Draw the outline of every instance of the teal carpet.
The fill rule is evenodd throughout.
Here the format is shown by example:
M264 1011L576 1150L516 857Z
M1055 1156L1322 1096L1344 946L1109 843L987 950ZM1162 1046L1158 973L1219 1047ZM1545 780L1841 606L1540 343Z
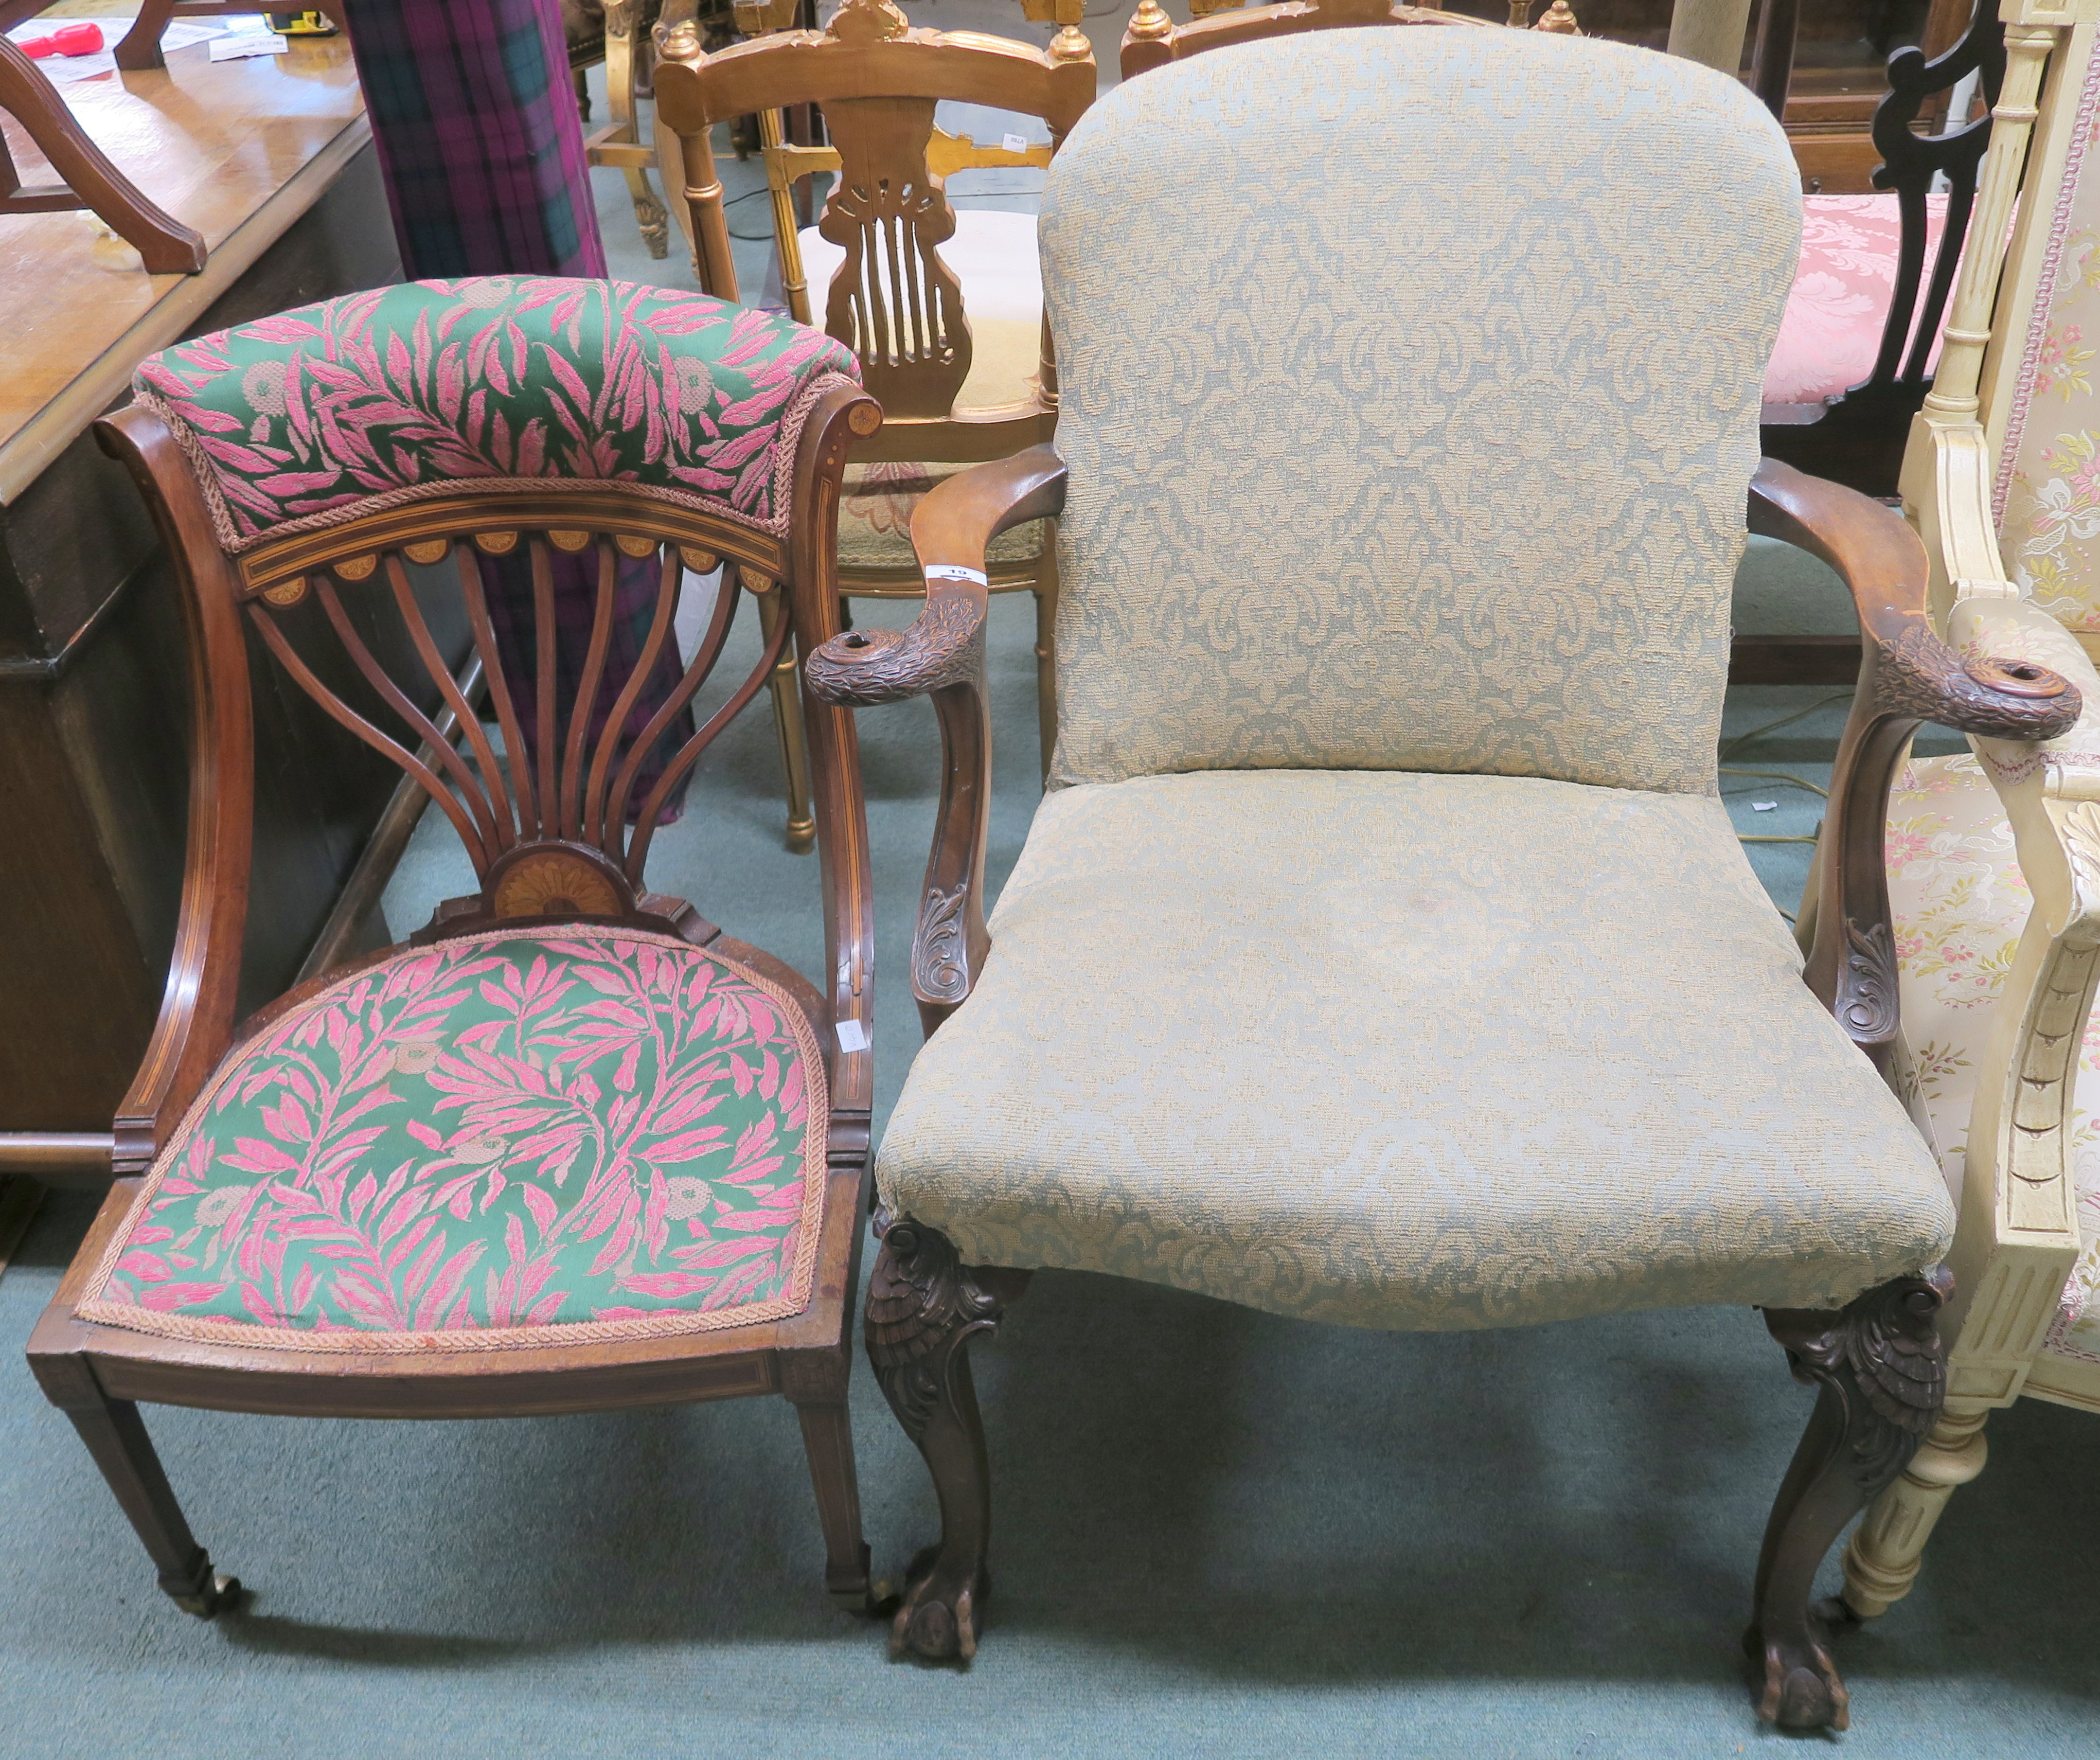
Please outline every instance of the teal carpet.
M18 1365L0 1380L0 1755L65 1757L137 1750L353 1757L926 1754L1718 1755L1773 1751L1739 1682L1737 1646L1763 1514L1810 1404L1751 1313L1697 1310L1473 1336L1385 1335L1308 1326L1167 1291L1076 1274L1044 1273L977 1361L996 1482L995 1590L985 1648L966 1674L889 1663L881 1630L832 1610L792 1414L772 1400L598 1418L399 1425L149 1413L199 1537L257 1592L251 1611L204 1625L174 1611L74 1437ZM2100 1749L2100 1615L2076 1586L2100 1568L2086 1462L2100 1433L2080 1414L2027 1403L1992 1421L1991 1470L1957 1498L1916 1595L1840 1648L1858 1722L1841 1745L1860 1755L2054 1756ZM726 736L686 819L659 840L653 883L694 897L732 932L816 969L814 864L784 854L771 727L752 714ZM902 972L937 763L929 711L909 703L862 716L880 901L878 1070L886 1108L919 1038ZM862 1367L854 1392L867 1528L880 1571L894 1572L936 1527L930 1489ZM995 604L999 873L1017 852L1034 799L1033 683L1027 602ZM86 1203L53 1198L0 1287L0 1339L11 1362L86 1221ZM1826 774L1840 704L1739 748L1730 763L1818 779ZM464 869L431 814L387 902L397 926L463 886ZM1814 794L1766 779L1729 779L1743 828L1793 835L1815 823ZM1771 689L1736 694L1729 733L1755 730L1830 694ZM1779 898L1798 896L1805 845L1763 845L1755 857Z
M1764 1513L1811 1404L1751 1313L1699 1310L1463 1336L1386 1335L1307 1326L1162 1290L1046 1273L976 1360L995 1481L995 1590L984 1649L967 1674L889 1664L881 1629L833 1611L792 1413L775 1400L587 1418L392 1425L148 1413L199 1537L257 1592L250 1610L205 1625L175 1612L68 1426L38 1396L17 1354L87 1220L86 1202L51 1199L0 1290L0 1756L429 1757L1204 1755L1720 1756L1795 1751L1753 1718L1737 1649ZM2032 1402L1992 1419L1990 1470L1957 1498L1914 1595L1839 1646L1857 1721L1833 1745L1860 1756L2056 1756L2100 1752L2100 1612L2077 1586L2100 1574L2089 1417ZM814 863L784 854L772 730L753 712L712 754L687 818L659 840L651 880L810 972L821 959ZM903 970L938 765L930 711L911 703L861 717L880 910L877 1076L886 1111L919 1039ZM867 1527L880 1571L893 1572L936 1531L930 1488L862 1366L854 1385ZM1034 803L1036 757L1028 604L995 606L996 877L1012 864ZM1823 692L1758 689L1731 699L1730 739L1825 704L1730 751L1729 765L1824 780L1842 709ZM1738 595L1742 628L1826 628L1816 571L1761 546ZM1812 831L1821 802L1793 782L1724 778L1740 830L1776 837ZM399 930L465 880L433 815L386 902ZM1769 843L1752 860L1781 906L1798 898L1807 845ZM616 175L600 174L608 240L632 236ZM939 0L920 21L975 24L989 7ZM637 248L615 272L650 274Z

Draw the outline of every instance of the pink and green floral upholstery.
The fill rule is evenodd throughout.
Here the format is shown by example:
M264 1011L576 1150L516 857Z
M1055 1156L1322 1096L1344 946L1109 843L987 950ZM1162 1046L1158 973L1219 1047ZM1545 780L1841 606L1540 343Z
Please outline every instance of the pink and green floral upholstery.
M799 1313L809 1302L825 1192L827 1113L822 1059L804 1016L778 987L721 955L673 938L618 927L576 924L535 934L502 929L412 950L339 981L288 1012L222 1067L151 1170L126 1224L96 1270L78 1312L85 1320L170 1336L313 1351L559 1345L748 1325Z
M801 423L816 398L859 373L852 351L813 329L703 295L615 281L529 276L408 283L342 297L180 343L143 362L133 382L135 397L161 414L197 466L222 545L236 553L271 535L334 525L390 503L445 493L469 479L479 490L540 489L549 478L616 480L779 536L788 528L790 478Z

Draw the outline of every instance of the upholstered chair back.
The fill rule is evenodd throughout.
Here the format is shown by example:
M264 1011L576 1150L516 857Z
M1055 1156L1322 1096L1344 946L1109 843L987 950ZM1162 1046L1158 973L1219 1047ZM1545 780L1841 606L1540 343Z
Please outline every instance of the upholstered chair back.
M1060 540L1059 730L1053 787L1220 767L1384 768L1519 774L1667 792L1710 792L1726 669L1731 589L1758 453L1761 383L1798 258L1798 177L1780 130L1740 84L1688 61L1600 42L1483 30L1343 30L1224 50L1132 80L1096 104L1049 170L1040 227L1046 300L1062 379L1058 445L1070 478Z

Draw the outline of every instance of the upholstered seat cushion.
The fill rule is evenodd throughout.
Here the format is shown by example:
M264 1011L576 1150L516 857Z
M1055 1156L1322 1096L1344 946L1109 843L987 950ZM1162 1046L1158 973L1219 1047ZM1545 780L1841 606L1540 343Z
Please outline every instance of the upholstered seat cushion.
M540 933L499 930L410 951L340 981L280 1017L218 1071L160 1157L80 1305L84 1319L166 1335L307 1349L368 1350L553 1345L747 1325L796 1314L808 1304L825 1190L825 1099L822 1063L805 1017L776 986L721 955L664 936L581 924Z
M2011 827L1976 759L1965 755L1912 761L1892 788L1886 842L1890 889L1900 968L1900 1013L1911 1070L1952 1190L1961 1190L1970 1118L1996 1011L2032 902L2017 859ZM2100 1038L2088 1026L2074 1099L2072 1156L2082 1252L2064 1288L2045 1348L2058 1355L2100 1364L2100 1148L2092 1122L2100 1113Z
M957 464L879 463L847 465L839 519L839 566L844 577L858 570L895 570L906 572L916 587L918 562L910 537L911 520L920 501L936 484L968 466ZM1036 565L1042 556L1046 523L1030 521L995 536L986 549L989 567Z
M1817 196L1804 198L1800 263L1765 379L1763 398L1769 404L1818 404L1867 380L1873 372L1894 294L1901 237L1898 196L1891 194ZM1945 221L1948 198L1944 193L1927 195L1926 264L1929 273ZM1937 359L1937 342L1930 359Z
M1307 1318L1388 1327L1462 1329L1692 1303L1820 1305L1935 1261L1950 1242L1954 1212L1928 1149L1892 1093L1801 983L1793 940L1754 879L1716 799L1522 779L1383 772L1210 771L1069 788L1046 797L995 915L991 951L973 995L920 1052L880 1148L877 1172L885 1203L946 1232L969 1262L1075 1268L1152 1281Z

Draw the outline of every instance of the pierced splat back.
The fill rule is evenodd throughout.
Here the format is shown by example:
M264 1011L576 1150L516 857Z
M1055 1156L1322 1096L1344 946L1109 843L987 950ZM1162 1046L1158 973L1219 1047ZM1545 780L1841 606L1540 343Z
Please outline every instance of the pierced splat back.
M668 175L681 165L703 286L719 298L738 298L719 182L714 174L708 130L726 118L813 105L822 112L831 142L822 148L775 143L766 148L784 293L792 307L804 293L789 184L805 176L837 172L817 229L845 254L822 303L824 329L856 353L867 389L883 403L885 427L856 458L968 461L999 457L1043 439L1054 402L1054 373L1045 339L1039 383L1028 400L967 410L956 406L973 361L964 289L939 249L956 233L957 218L942 187L946 176L964 166L1047 165L1050 154L1036 147L1021 152L943 134L933 126L937 104L943 99L1032 116L1048 125L1052 152L1094 98L1096 72L1086 37L1070 25L1044 49L979 34L915 29L889 0L844 0L821 31L777 29L711 55L702 52L696 33L667 32L655 84Z
M680 908L642 889L646 853L664 804L704 751L764 685L792 628L792 618L767 615L763 654L716 711L683 743L638 803L634 797L645 759L716 669L748 578L732 558L677 686L634 739L622 739L631 712L673 633L689 574L712 573L725 559L708 545L719 533L688 528L653 507L641 517L578 495L565 507L489 507L488 496L426 505L414 536L369 532L363 522L327 535L334 541L251 570L241 596L265 646L326 713L402 768L449 818L474 865L479 894L452 902L417 939L436 938L514 918L607 917L674 929ZM535 727L523 726L499 659L479 558L523 549L534 587ZM437 566L456 577L504 750L500 756L432 637L408 565ZM554 606L554 558L558 552L585 556L596 578L593 615L573 693L558 683L561 634ZM650 560L658 576L652 615L638 656L623 669L608 664L621 557ZM407 678L391 675L360 633L348 600L362 593L391 602L419 664ZM336 645L370 691L371 701L356 704L322 681L334 668L319 650ZM445 741L421 707L433 694L459 718L465 749ZM757 575L748 584L777 595L775 581Z
M971 344L960 281L939 256L938 246L955 232L955 213L926 161L936 104L932 98L833 99L823 112L842 169L818 221L821 235L844 249L847 256L830 285L824 329L854 348L865 383L892 416L938 417L947 414L970 370Z

